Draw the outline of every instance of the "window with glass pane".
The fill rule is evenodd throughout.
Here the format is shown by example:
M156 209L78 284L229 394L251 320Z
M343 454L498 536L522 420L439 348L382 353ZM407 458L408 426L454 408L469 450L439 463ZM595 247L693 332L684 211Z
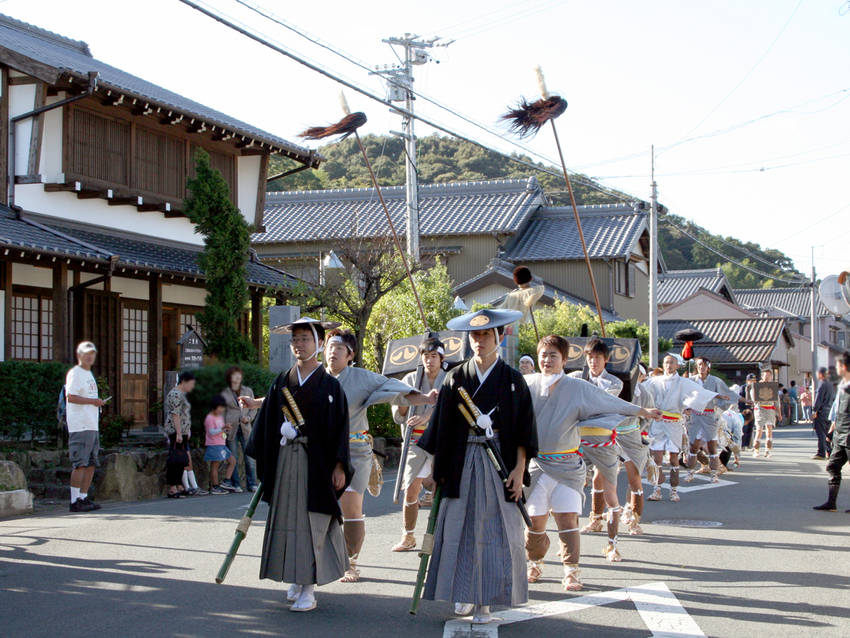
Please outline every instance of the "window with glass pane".
M12 298L11 358L20 360L49 361L53 356L53 306L51 297L41 297L36 294L14 294Z
M148 373L148 312L145 308L123 307L122 313L123 372L127 374L144 375Z

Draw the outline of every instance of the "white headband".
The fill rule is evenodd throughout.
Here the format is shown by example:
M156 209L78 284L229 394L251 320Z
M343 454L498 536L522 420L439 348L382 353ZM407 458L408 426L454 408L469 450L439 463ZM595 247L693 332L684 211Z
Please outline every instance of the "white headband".
M534 362L534 361L532 357L528 355L524 355L520 358L519 362L521 363L526 360L529 361L533 366Z
M349 344L339 335L334 335L329 339L328 344L330 346L335 344L339 344L345 346L349 351L353 353L353 351Z

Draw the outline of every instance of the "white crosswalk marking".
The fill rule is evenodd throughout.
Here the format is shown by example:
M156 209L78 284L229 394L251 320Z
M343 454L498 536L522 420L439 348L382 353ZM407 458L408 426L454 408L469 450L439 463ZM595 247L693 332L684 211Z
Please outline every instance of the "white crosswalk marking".
M474 625L467 620L456 619L446 622L442 638L497 638L499 626L541 618L578 612L589 608L631 600L653 638L706 638L704 634L663 581L643 585L508 610L497 614L493 622L486 625Z

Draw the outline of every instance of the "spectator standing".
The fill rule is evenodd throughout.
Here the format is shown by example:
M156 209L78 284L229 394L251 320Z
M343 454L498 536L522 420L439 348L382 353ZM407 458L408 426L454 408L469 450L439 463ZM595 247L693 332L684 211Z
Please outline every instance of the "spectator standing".
M798 405L799 395L795 380L791 380L789 385L790 385L788 392L791 403L791 422L796 423L799 419L799 407Z
M225 435L231 431L231 426L225 423L224 416L226 408L226 402L222 396L216 395L212 400L212 409L207 415L204 422L205 432L205 448L204 460L210 462L210 478L211 484L210 493L216 495L225 494L229 492L242 492L241 487L234 486L229 482L235 467L235 458L225 443ZM226 463L224 483L219 481L219 466L222 462Z
M241 483L238 468L238 450L241 446L245 463L246 489L253 493L256 489L257 485L255 460L245 454L245 447L250 436L253 420L258 410L242 408L239 401L239 396L244 396L254 399L254 394L251 388L242 385L243 377L243 372L238 366L233 366L226 371L226 387L222 390L221 395L226 403L224 415L224 423L231 426L225 443L233 456L235 465L231 478L226 483L231 486L239 487Z
M827 458L831 450L831 446L828 440L829 412L835 398L835 391L833 385L826 377L828 370L822 366L817 372L818 384L812 410L813 427L817 438L817 453L811 458L822 460Z
M750 386L756 382L756 375L753 373L748 373L746 379L746 383L741 390L742 399L739 403L739 408L744 419L744 424L742 430L742 439L741 446L744 450L750 448L752 441L753 430L755 422L751 403L746 399L746 394Z
M531 356L527 355L523 355L519 360L519 370L521 374L526 375L535 373L535 364L534 360Z
M188 371L180 372L177 385L168 394L165 401L166 420L164 426L165 433L169 440L169 449L174 448L185 450L188 457L187 465L182 469L182 475L178 468L167 468L168 498L179 498L189 495L198 495L208 493L198 487L192 465L191 452L188 442L191 434L191 416L190 405L186 395L194 389L196 381L194 375Z
M810 423L812 419L812 396L808 384L806 384L799 396L799 397L803 420Z
M836 360L836 368L840 378L835 405L835 420L828 433L833 434L833 448L826 468L829 475L829 494L826 502L813 508L817 510L834 511L836 507L836 500L841 481L841 472L843 467L850 459L850 352L844 351ZM850 513L850 509L845 512Z
M67 402L66 417L69 434L69 453L72 469L70 480L70 504L69 508L71 512L85 512L100 509L101 506L88 499L88 493L98 461L99 443L99 419L100 409L106 402L99 398L97 385L92 369L97 353L95 345L89 341L79 343L76 352L78 363L66 374L65 393Z

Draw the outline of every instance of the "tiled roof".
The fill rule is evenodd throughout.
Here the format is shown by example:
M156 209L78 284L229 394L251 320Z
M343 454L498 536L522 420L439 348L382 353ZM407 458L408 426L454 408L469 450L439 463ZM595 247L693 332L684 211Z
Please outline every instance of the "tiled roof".
M740 305L749 309L766 311L770 315L798 317L809 317L811 312L810 299L810 290L806 288L771 288L769 289L736 289L734 293ZM818 300L818 316L829 316L833 314Z
M584 257L572 209L565 207L544 207L535 213L524 231L516 240L506 247L505 258L515 262L576 260ZM634 209L630 204L579 206L579 213L583 232L590 257L595 259L625 257L632 254L636 243L646 226L646 212Z
M7 207L0 205L0 248L11 249L15 248L57 256L69 257L83 260L108 262L110 254L96 247L83 244L54 230L47 226L23 218L19 218Z
M700 289L705 289L718 294L723 294L724 289L731 298L731 302L736 303L736 298L728 283L725 275L719 267L712 269L678 270L667 271L659 275L658 288L658 304L663 305L676 303L690 297Z
M86 43L73 40L0 14L0 58L15 69L15 62L9 57L9 51L52 69L51 77L41 77L46 81L55 82L61 75L68 74L87 81L88 73L94 71L99 72L98 85L99 89L116 91L149 103L154 107L159 107L224 128L237 134L264 142L294 158L317 165L319 157L309 150L142 79L93 58Z
M489 283L495 279L510 288L514 288L513 275L514 265L498 258L493 258L485 271L455 287L453 291L459 294L467 294ZM573 305L589 307L595 312L595 308L591 302L573 295L561 289L550 285L535 274L532 284L537 285L543 284L544 288L544 298L553 301L557 297ZM622 317L604 308L602 312L604 321L609 322L621 321ZM496 306L500 305L506 295L502 295L488 302Z
M0 206L0 247L81 260L105 263L117 255L117 267L138 269L203 279L204 274L197 262L202 249L187 246L157 242L139 235L115 234L97 228L72 225L54 221L36 221L24 216L18 218L6 206ZM297 281L295 277L253 259L247 263L247 277L250 284L264 287L287 286Z
M453 236L486 233L514 233L543 200L543 191L536 178L518 179L423 185L419 186L419 223L421 236ZM388 235L390 230L376 191L372 188L267 193L264 220L266 232L253 235L251 243L260 244L287 243L356 237L372 237ZM406 214L405 186L381 188L398 235L404 235Z
M659 320L659 336L674 340L674 350L681 348L683 343L675 339L675 334L682 329L694 329L703 333L705 338L694 343L695 352L706 356L716 363L756 363L769 361L779 340L786 328L786 320L782 318L758 318L695 320Z

